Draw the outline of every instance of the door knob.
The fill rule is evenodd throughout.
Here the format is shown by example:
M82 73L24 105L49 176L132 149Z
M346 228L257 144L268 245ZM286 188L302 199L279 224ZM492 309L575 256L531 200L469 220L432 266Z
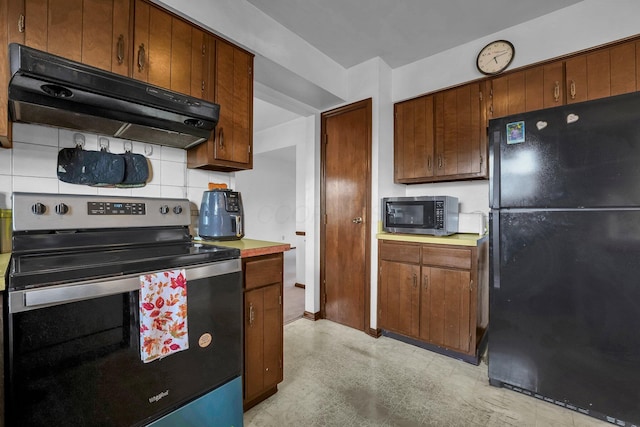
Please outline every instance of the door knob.
M352 222L358 224L362 223L363 221L362 217L357 217L352 219Z

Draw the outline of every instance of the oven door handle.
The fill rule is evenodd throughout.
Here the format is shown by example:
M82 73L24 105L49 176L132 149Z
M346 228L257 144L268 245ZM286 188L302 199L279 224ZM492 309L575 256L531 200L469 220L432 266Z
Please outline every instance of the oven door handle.
M140 275L136 274L112 279L54 286L40 289L13 291L9 293L9 312L14 313L79 301L140 290ZM214 263L189 267L185 267L186 282L241 271L241 262L238 258L233 260L219 261ZM153 272L146 272L142 275L152 273Z

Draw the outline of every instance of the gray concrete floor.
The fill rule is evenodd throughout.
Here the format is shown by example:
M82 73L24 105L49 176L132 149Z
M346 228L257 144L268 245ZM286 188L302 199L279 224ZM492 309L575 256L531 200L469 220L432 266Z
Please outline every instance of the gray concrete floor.
M296 249L292 249L284 253L284 275L283 291L284 297L283 316L285 324L302 317L304 313L304 296L305 290L295 286L296 280Z
M245 427L276 427L289 426L304 427L327 426L547 426L571 426L590 427L611 425L586 416L506 389L491 387L488 383L487 366L484 362L476 366L385 337L375 339L359 331L325 320L314 322L303 318L284 325L284 379L276 394L245 413L244 418Z

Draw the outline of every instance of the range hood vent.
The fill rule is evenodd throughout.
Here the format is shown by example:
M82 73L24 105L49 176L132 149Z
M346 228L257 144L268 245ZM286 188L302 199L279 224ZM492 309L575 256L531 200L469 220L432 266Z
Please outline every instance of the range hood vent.
M11 76L8 90L11 121L47 125L112 136L120 138L186 149L208 140L219 119L219 105L214 103L170 91L129 78L17 44L9 44Z

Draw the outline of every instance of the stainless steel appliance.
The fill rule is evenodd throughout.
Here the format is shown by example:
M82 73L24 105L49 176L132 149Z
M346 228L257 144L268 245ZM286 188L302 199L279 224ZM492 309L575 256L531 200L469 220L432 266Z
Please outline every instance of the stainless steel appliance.
M136 80L17 44L10 44L9 49L11 76L8 89L9 109L12 121L43 124L114 136L120 138L182 148L188 148L208 140L219 119L219 105L200 99L177 93Z
M418 196L416 197L391 197L383 198L381 207L383 227L384 231L392 233L423 234L442 236L458 233L458 198L449 196Z
M80 425L85 426L144 426L188 403L240 378L242 367L242 287L239 250L192 243L188 230L191 217L189 200L172 199L13 193L13 244L4 303L6 376L5 385L6 426ZM147 363L141 360L140 295L142 277L183 268L186 279L186 308L188 327L188 349ZM235 419L242 419L241 394L229 399ZM240 394L240 386L227 388Z
M200 209L198 235L206 240L237 240L244 237L244 218L241 193L227 189L215 189L203 193Z
M491 384L506 387L548 402L602 419L616 425L640 425L640 317L638 313L640 294L640 167L640 92L492 120L490 124L490 278L489 376Z

